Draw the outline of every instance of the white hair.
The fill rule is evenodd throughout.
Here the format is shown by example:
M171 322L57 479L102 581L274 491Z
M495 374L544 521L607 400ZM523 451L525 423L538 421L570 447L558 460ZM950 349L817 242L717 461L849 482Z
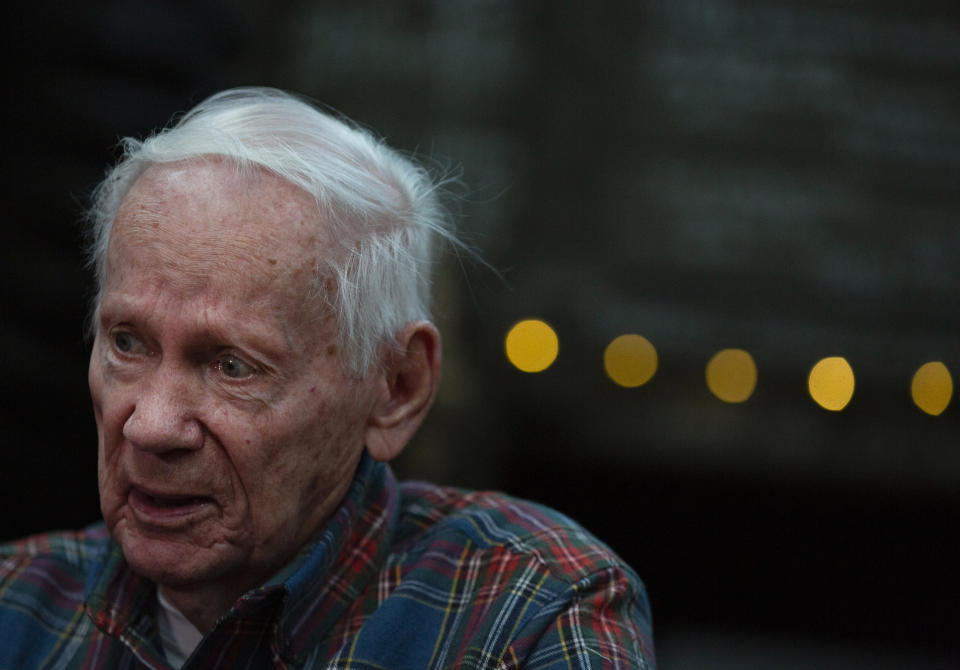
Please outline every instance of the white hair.
M311 194L316 200L320 216L339 249L315 269L313 292L325 299L337 320L338 337L348 370L361 376L377 363L382 346L391 342L406 323L428 318L433 257L440 239L457 244L438 194L444 183L364 130L343 119L336 118L285 92L266 88L239 88L217 93L182 116L175 124L141 141L129 137L122 140L123 155L95 191L89 216L91 221L89 257L97 283L92 322L95 326L106 279L106 258L111 228L124 197L142 173L150 166L209 156L227 157L243 169L259 165Z

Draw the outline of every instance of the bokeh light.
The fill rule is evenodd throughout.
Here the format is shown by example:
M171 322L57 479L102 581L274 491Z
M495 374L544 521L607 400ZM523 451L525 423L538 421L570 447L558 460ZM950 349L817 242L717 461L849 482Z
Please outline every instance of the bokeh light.
M753 358L747 351L740 349L725 349L718 352L711 358L706 367L706 382L709 389L716 397L725 402L732 403L741 403L749 399L755 389L757 381L757 369Z
M559 350L559 344L557 336L553 329L544 321L533 319L528 319L516 323L507 334L505 342L506 355L510 362L521 371L532 373L545 370L555 361Z
M941 361L927 362L919 368L914 375L911 384L911 395L915 404L925 413L936 416L944 411L952 398L953 384L949 370Z
M832 411L842 411L850 401L854 392L855 380L853 370L845 358L841 357L827 357L816 363L811 370L808 380L809 393L815 402L825 409Z
M658 357L655 347L644 337L634 334L626 334L617 337L608 345L604 353L604 369L612 381L620 386L631 388L640 386L648 382L655 374L658 364Z

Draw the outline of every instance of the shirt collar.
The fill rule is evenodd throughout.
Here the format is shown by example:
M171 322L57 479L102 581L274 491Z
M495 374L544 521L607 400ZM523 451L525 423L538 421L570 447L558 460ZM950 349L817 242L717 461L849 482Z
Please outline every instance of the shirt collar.
M364 452L349 490L338 508L312 542L290 563L278 572L261 587L245 594L241 600L275 597L278 591L285 595L277 631L278 647L296 659L307 649L314 648L329 632L377 574L390 549L390 539L396 526L399 490L394 476L389 467L374 460Z
M124 639L131 650L147 667L163 667L165 659L158 643L158 636L155 618L155 585L127 568L121 549L113 540L109 540L106 550L92 565L86 585L85 600L85 612L99 629L111 636Z

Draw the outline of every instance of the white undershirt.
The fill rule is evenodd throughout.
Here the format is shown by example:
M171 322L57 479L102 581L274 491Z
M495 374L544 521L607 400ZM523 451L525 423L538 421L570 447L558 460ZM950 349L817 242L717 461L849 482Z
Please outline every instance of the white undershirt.
M157 622L162 648L168 661L173 668L179 669L197 646L203 637L199 630L173 605L163 596L162 589L158 587L157 592L159 604Z

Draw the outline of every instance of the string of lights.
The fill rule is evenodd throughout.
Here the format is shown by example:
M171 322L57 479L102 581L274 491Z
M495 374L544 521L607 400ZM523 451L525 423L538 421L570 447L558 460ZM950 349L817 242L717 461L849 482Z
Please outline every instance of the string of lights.
M612 340L603 353L603 369L613 383L625 388L644 386L654 378L658 367L657 348L648 340L639 334L623 334ZM524 373L537 373L548 369L559 356L559 336L549 324L539 319L526 319L513 324L505 338L505 355L513 366ZM758 369L752 355L744 349L730 348L716 352L705 366L705 381L710 392L721 401L729 403L743 403L750 399L757 385ZM817 361L812 367L807 378L807 389L812 400L826 410L838 412L846 408L852 400L855 387L855 374L848 360L841 356L828 356ZM917 407L928 415L938 416L946 410L953 396L953 381L949 370L941 360L923 363L915 372L910 383L910 396Z

